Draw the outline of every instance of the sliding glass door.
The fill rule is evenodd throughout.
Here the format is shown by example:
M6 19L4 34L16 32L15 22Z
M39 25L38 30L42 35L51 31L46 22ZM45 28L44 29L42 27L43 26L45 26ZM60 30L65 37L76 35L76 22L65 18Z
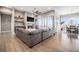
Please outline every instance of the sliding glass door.
M66 26L67 27L71 25L72 26L79 27L79 17L77 16L78 17L72 16L74 17L69 17L63 16L65 17L61 17L61 28L63 28L63 30L66 30Z

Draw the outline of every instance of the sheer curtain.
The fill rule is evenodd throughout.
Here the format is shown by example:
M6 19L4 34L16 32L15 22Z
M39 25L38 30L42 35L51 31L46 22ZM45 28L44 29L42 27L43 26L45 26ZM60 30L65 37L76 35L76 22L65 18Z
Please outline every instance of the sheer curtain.
M50 16L39 16L37 22L38 27L43 28L51 28L52 30L53 24L53 18Z

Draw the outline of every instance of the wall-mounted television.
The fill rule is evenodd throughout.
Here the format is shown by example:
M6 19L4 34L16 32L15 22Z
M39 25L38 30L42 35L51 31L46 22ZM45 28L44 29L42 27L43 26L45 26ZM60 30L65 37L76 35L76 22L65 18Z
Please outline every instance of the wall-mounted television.
M27 22L34 22L34 18L32 17L27 17Z

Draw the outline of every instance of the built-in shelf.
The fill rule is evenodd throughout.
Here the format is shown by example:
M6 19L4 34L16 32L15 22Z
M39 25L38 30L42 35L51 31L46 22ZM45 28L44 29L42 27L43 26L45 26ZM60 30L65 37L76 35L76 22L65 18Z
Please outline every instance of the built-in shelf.
M15 10L15 17L14 15L15 21L15 27L20 27L25 28L24 17L25 19L24 15L26 15L22 12L17 10Z
M25 21L21 20L15 20L15 22L20 22L20 23Z
M22 17L17 16L19 17L17 17L15 16L16 19L25 19Z
M29 23L36 23L34 22L26 22Z
M26 27L23 25L17 25L14 27Z

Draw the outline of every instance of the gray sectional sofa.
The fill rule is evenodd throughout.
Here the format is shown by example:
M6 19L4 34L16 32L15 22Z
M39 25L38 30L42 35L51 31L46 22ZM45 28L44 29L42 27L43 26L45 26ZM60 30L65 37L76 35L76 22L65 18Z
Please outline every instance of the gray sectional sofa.
M34 31L30 31L30 32L25 29L21 28L17 28L15 32L17 37L24 42L27 46L31 48L37 44L43 41L49 37L53 35L53 30L50 30L38 29Z
M44 40L48 38L53 35L53 30L49 29L51 30L46 29L48 30L44 30L43 28L41 35L42 33L42 40Z

